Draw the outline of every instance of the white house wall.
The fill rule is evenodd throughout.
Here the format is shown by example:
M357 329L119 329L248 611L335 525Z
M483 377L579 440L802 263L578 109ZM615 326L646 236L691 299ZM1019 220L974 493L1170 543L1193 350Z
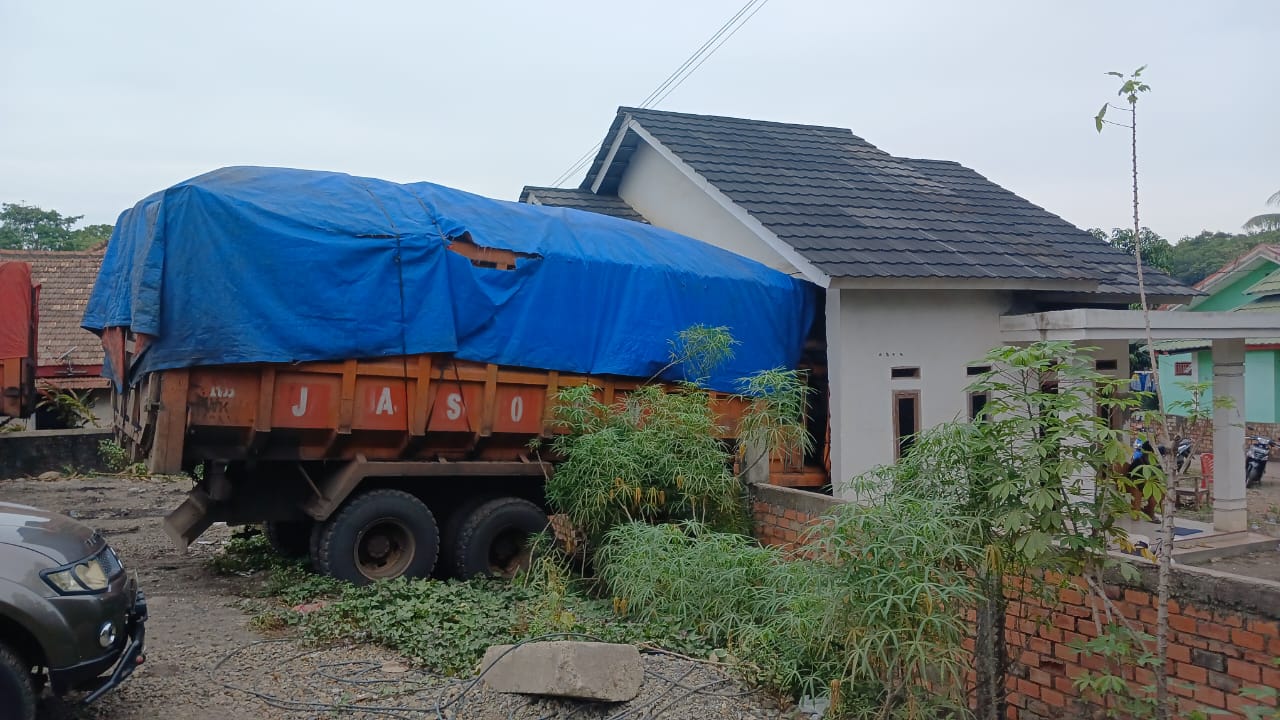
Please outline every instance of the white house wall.
M758 236L746 227L653 148L641 142L631 158L618 190L618 196L652 224L708 242L789 274L795 273L796 269Z

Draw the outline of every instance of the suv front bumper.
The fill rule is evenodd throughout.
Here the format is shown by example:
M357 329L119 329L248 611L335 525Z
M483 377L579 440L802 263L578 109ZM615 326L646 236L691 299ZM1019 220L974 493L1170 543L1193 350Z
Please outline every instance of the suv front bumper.
M133 602L127 613L124 629L124 643L100 657L69 667L49 670L50 681L55 692L70 688L89 691L83 701L86 705L93 702L128 678L145 660L145 623L148 617L147 605L144 593L138 589L134 595Z

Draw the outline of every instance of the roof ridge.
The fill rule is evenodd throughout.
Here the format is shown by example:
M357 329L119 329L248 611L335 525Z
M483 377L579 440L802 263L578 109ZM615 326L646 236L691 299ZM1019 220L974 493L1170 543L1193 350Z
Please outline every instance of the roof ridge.
M732 116L681 112L628 106L618 106L618 113L640 113L708 120L732 121L755 125L763 125L811 130L817 129L824 130L833 130L847 133L853 137L857 137L850 128L831 125L824 125L795 123L747 118Z

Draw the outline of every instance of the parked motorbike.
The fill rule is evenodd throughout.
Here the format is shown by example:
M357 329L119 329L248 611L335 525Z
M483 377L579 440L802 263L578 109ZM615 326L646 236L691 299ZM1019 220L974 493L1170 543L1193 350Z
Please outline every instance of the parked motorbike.
M1260 484L1261 480L1269 459L1273 443L1272 439L1259 436L1249 436L1252 443L1246 452L1246 487L1251 487Z
M1175 449L1175 455L1176 469L1179 475L1184 474L1190 463L1193 446L1191 437L1179 439ZM1168 448L1165 446L1161 446L1159 449L1161 455L1168 455Z

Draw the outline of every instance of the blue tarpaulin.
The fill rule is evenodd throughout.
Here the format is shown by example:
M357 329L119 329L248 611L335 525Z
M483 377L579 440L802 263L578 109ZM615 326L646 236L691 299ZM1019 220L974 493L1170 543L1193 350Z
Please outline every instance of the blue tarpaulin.
M120 215L82 322L91 332L119 326L154 337L123 383L154 370L216 364L372 358L417 353L453 353L459 359L570 372L649 377L668 364L675 334L693 325L726 326L739 343L734 358L714 371L707 384L714 389L737 390L737 379L766 368L795 367L814 313L815 286L714 246L644 224L586 212L495 200L429 183L400 184L338 173L257 167L231 167L210 172L151 195ZM515 269L481 267L449 247L469 240L473 245L517 252ZM663 379L682 379L682 369L671 368Z

